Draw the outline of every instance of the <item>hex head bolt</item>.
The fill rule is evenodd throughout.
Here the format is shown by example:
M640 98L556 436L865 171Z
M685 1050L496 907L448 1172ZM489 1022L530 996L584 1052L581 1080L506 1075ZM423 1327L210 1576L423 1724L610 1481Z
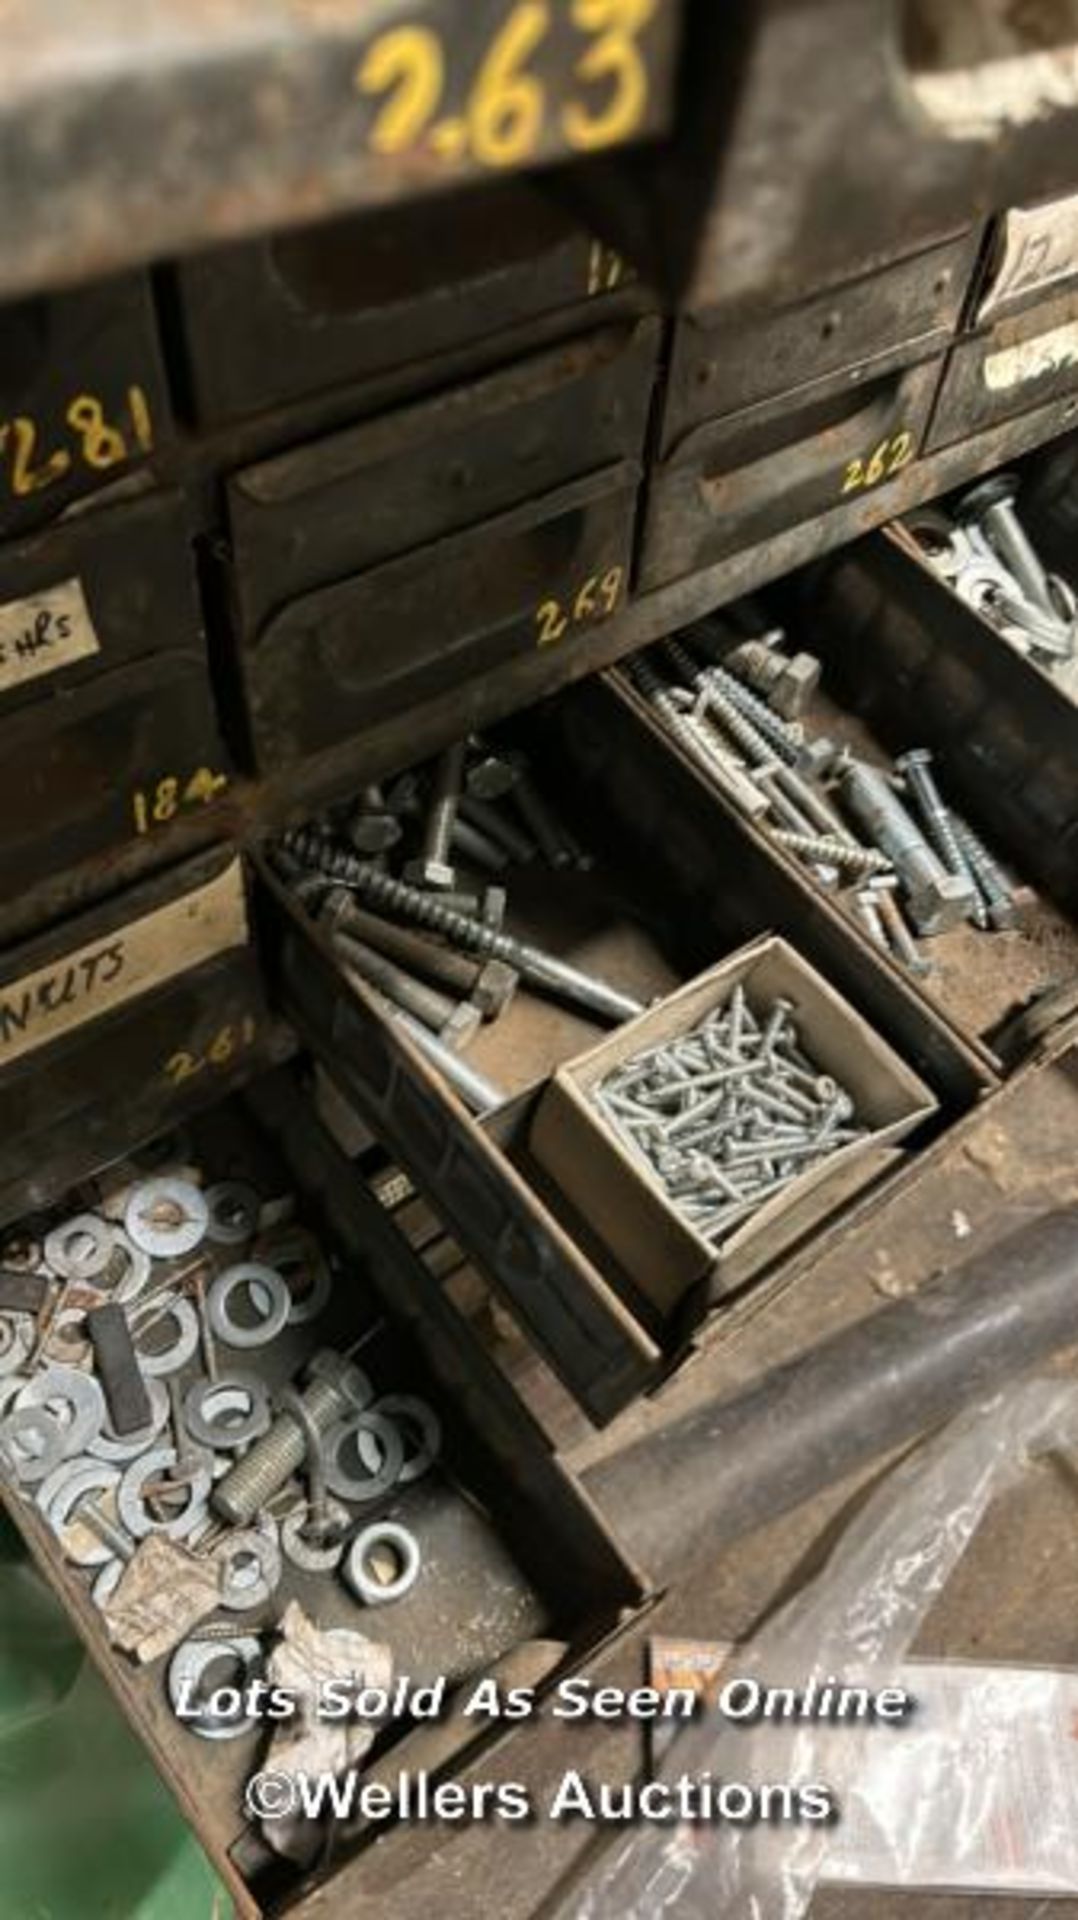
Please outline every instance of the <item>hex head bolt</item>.
M519 865L527 865L534 859L538 850L535 840L510 821L495 802L480 798L469 793L462 797L459 810L460 818L487 836L489 840L501 846L509 859Z
M442 900L377 871L300 830L287 837L287 846L296 856L351 887L373 905L444 936L455 946L504 961L526 980L615 1024L635 1017L644 1010L641 1003L551 955L511 936L493 931L478 920L449 909Z
M749 639L725 656L723 664L738 677L744 680L750 689L760 694L780 717L789 720L798 720L819 685L823 667L819 659L806 652L800 652L791 658L759 639Z
M1015 504L1017 484L1014 475L998 474L980 483L964 495L958 506L957 515L960 521L972 521L982 527L989 542L1008 568L1027 599L1058 622L1059 610L1053 598L1048 576L1017 515Z
M932 972L932 964L918 948L892 890L887 886L876 884L868 888L868 895L874 904L885 931L891 949L903 965L912 973L923 976Z
M267 1434L255 1441L247 1453L213 1488L209 1500L215 1512L234 1526L247 1526L300 1468L308 1452L307 1432L293 1412L281 1410ZM322 1350L312 1359L302 1397L305 1411L320 1434L325 1434L334 1423L364 1409L370 1399L370 1385L362 1371L331 1350Z
M871 840L888 856L906 891L910 913L918 932L927 937L960 925L977 901L971 880L948 872L892 789L885 775L876 768L854 760L841 777L840 791L844 803Z
M377 986L386 997L409 1012L437 1034L445 1034L457 1014L458 1004L446 995L418 980L390 959L358 941L343 928L337 928L332 935L334 948L351 971L370 984ZM475 1016L477 1023L480 1017L476 1009Z
M989 923L996 930L1010 930L1017 924L1018 912L1013 890L1002 868L966 821L958 815L952 815L953 827L985 903Z
M979 896L975 878L956 835L950 811L943 799L934 776L932 755L928 749L913 749L898 757L895 764L916 804L927 835L948 870L968 881L974 897L970 917L977 926L987 927L988 918Z
M497 1018L511 1002L518 984L518 974L500 960L477 961L426 938L423 934L383 919L360 908L344 888L333 888L326 897L322 918L333 929L343 930L359 941L401 964L407 970L450 989L463 999L470 1000L488 1021Z
M406 878L416 885L444 891L451 890L455 883L455 874L450 858L452 836L464 774L465 744L458 741L440 756L435 767L421 855L405 867Z

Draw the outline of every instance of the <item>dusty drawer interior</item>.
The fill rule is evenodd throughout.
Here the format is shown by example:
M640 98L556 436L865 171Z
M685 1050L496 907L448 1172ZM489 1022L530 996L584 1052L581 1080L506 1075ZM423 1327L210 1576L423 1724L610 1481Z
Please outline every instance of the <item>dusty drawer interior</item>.
M315 1118L302 1085L287 1071L257 1083L6 1236L5 1259L83 1262L87 1275L47 1337L42 1360L69 1369L26 1390L33 1366L34 1322L26 1314L3 1316L7 1340L21 1356L20 1370L4 1375L4 1442L13 1443L11 1416L45 1405L44 1427L15 1417L15 1464L27 1477L9 1498L13 1514L206 1847L249 1911L274 1911L323 1851L325 1826L266 1827L275 1850L243 1816L243 1786L263 1758L277 1722L248 1716L214 1691L261 1674L287 1607L297 1601L318 1631L348 1629L365 1643L338 1643L338 1679L360 1674L374 1687L445 1680L447 1695L506 1663L537 1686L563 1662L582 1657L640 1601L643 1589L545 1442L363 1180ZM267 1393L279 1413L279 1394L319 1351L351 1357L341 1429L327 1436L328 1532L314 1537L305 1477L257 1469L253 1452L266 1429ZM108 1376L88 1354L84 1313L120 1295L158 1434L119 1440L110 1419L102 1439L96 1388ZM424 1720L405 1713L372 1726L373 1743L325 1719L323 1756L292 1763L339 1771L350 1761L395 1783L398 1768L423 1766ZM338 1857L393 1825L393 1816L340 1821L333 1844ZM45 1450L76 1416L70 1372L82 1381L78 1405L89 1405L59 1467L42 1478ZM95 1499L113 1525L109 1547L65 1483L88 1467L86 1499ZM493 1728L478 1714L455 1729L461 1755ZM337 1547L354 1558L364 1602L333 1565ZM352 1550L356 1536L371 1525L406 1531ZM333 1672L333 1642L320 1642L323 1679ZM38 1269L24 1283L46 1281L55 1308L58 1284Z
M394 784L286 838L273 857L297 896L291 902L268 876L266 952L276 955L278 997L352 1104L445 1217L456 1239L561 1379L595 1418L606 1419L654 1374L663 1347L677 1348L680 1327L643 1296L534 1161L527 1146L536 1104L551 1073L649 1003L764 933L779 931L925 1079L941 1106L936 1128L977 1098L991 1077L981 1062L885 967L828 902L819 903L763 849L746 854L737 824L607 682L593 681L485 738L481 766L523 752L566 852L556 866L539 856L490 876L454 855L454 885L473 891L481 914L491 880L507 888L510 933L618 996L601 1018L574 1003L576 982L535 987L526 970L507 1009L482 1023L474 1016L460 1060L482 1083L464 1096L483 1117L470 1119L431 1060L431 1031L403 1030L362 950L416 889L395 876L412 868L424 807L386 857L391 872L349 849L347 835L365 840L377 805L391 812L401 796ZM434 895L428 895L426 929L453 931Z

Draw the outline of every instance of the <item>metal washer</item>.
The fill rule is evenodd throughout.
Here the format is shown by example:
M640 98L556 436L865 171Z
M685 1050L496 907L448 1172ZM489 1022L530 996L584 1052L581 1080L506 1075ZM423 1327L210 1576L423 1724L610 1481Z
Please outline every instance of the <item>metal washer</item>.
M151 1449L129 1465L120 1480L117 1501L121 1521L134 1539L142 1539L151 1534L160 1534L174 1540L182 1540L192 1532L204 1516L211 1483L211 1468L200 1459L196 1464L189 1480L177 1483L177 1489L187 1492L187 1504L175 1518L165 1521L155 1520L147 1509L142 1492L144 1484L154 1476L163 1476L177 1464L177 1452L172 1446Z
M220 1570L219 1604L227 1610L234 1612L251 1611L265 1604L272 1596L280 1582L282 1570L281 1554L276 1527L272 1524L231 1532L216 1557ZM252 1555L257 1563L257 1572L245 1579L235 1564L241 1559Z
M441 1423L434 1409L417 1395L391 1394L378 1398L370 1411L393 1420L397 1427L412 1428L418 1435L420 1444L414 1453L406 1453L399 1477L400 1484L411 1484L423 1476L432 1466L440 1453L442 1436ZM368 1435L361 1426L357 1436L357 1448L364 1465L370 1466L372 1449ZM375 1457L371 1470L377 1470L378 1462Z
M18 1372L32 1350L34 1342L34 1324L32 1316L18 1312L4 1313L0 1321L0 1377L5 1377Z
M65 1531L78 1520L78 1507L87 1496L113 1493L120 1480L119 1468L93 1459L80 1458L64 1462L44 1483L37 1494L37 1503L67 1558L81 1567L99 1567L115 1557L114 1549L102 1540L91 1539L80 1552Z
M21 1408L17 1407L0 1421L0 1454L10 1459L20 1485L29 1486L45 1481L64 1458L66 1433L64 1426L55 1413L44 1407L28 1406ZM37 1450L25 1447L25 1438L38 1440Z
M267 1431L272 1420L268 1389L257 1375L236 1369L213 1380L202 1376L188 1388L184 1401L184 1422L191 1438L212 1449L234 1450L259 1437ZM215 1401L222 1401L222 1412L241 1412L240 1420L215 1418L210 1408Z
M263 1346L277 1337L287 1323L291 1307L291 1295L285 1281L273 1268L256 1262L245 1262L226 1268L212 1283L206 1299L210 1323L215 1334L226 1344L242 1350ZM233 1320L229 1312L229 1302L233 1293L241 1287L248 1289L256 1305L268 1299L269 1305L262 1320L253 1327L243 1326Z
M191 1717L190 1705L208 1668L224 1657L232 1656L244 1670L241 1691L246 1682L256 1677L262 1665L262 1652L259 1640L254 1636L237 1633L234 1637L199 1641L196 1635L182 1642L173 1655L168 1668L168 1693L173 1710L178 1716L181 1706L185 1709L181 1725L203 1738L219 1740L239 1737L251 1731L258 1722L251 1716L226 1721L214 1719L207 1711L200 1717Z
M397 1523L387 1521L374 1524L362 1530L351 1543L344 1564L344 1579L356 1597L369 1606L386 1605L403 1597L415 1585L421 1566L421 1552L415 1536L408 1529ZM393 1581L383 1582L366 1570L373 1556L381 1545L388 1547L401 1562L401 1571Z
M325 1480L329 1491L352 1504L366 1504L382 1496L397 1484L404 1462L404 1448L398 1429L392 1421L371 1411L344 1418L331 1426L325 1437ZM357 1476L350 1473L339 1463L339 1453L346 1440L355 1439L358 1449L360 1433L370 1434L382 1450L382 1465L374 1472Z
M333 1279L326 1256L313 1234L297 1224L287 1224L268 1231L261 1237L254 1250L257 1258L279 1273L288 1288L291 1301L288 1318L289 1326L309 1324L324 1312L333 1293ZM310 1287L303 1293L294 1292L288 1276L290 1268L309 1269L312 1275ZM258 1287L251 1286L257 1300Z
M94 1214L87 1212L73 1216L50 1231L44 1241L44 1257L47 1264L61 1279L73 1281L92 1281L105 1271L113 1251L113 1229L111 1224ZM89 1241L87 1250L78 1252L74 1243Z
M192 1357L199 1345L200 1331L197 1313L191 1301L181 1296L176 1296L162 1306L161 1319L172 1318L177 1326L176 1336L171 1345L155 1352L146 1350L136 1337L135 1343L141 1372L151 1378L170 1375L180 1370ZM153 1324L161 1324L156 1319Z
M60 1408L59 1417L65 1428L64 1457L85 1454L90 1444L100 1432L105 1420L106 1411L103 1393L96 1379L74 1367L51 1365L25 1384L14 1402L18 1408L35 1407ZM64 1408L71 1410L65 1421Z
M260 1196L252 1187L241 1181L218 1182L207 1190L206 1197L209 1214L207 1233L210 1240L217 1244L226 1246L239 1245L251 1240L256 1232L261 1204Z
M207 1235L209 1212L205 1196L193 1182L167 1175L139 1182L131 1191L125 1209L124 1228L136 1247L152 1257L166 1259L181 1257L195 1250ZM154 1222L150 1216L155 1208L172 1209L180 1216L173 1223Z
M302 1571L315 1573L332 1571L338 1566L343 1554L347 1533L352 1521L348 1510L340 1501L330 1499L327 1503L326 1513L333 1529L326 1544L319 1546L305 1539L304 1530L309 1518L309 1509L306 1503L297 1506L281 1521L280 1538L285 1558Z

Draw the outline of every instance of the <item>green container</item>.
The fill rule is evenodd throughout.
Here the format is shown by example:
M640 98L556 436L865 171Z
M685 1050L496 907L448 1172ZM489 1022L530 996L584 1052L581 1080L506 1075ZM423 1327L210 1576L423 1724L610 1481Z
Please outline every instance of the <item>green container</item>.
M43 1582L34 1571L6 1517L0 1514L0 1920L232 1920L234 1907Z

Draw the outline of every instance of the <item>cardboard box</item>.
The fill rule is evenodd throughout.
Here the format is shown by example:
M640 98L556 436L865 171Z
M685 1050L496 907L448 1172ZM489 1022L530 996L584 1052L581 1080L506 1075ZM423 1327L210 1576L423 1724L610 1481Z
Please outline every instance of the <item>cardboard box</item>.
M937 1103L929 1088L853 1008L783 939L768 936L728 958L557 1071L539 1102L529 1144L534 1157L601 1238L627 1275L663 1312L673 1312L690 1288L707 1281L714 1298L744 1283L870 1182L897 1156L899 1142L935 1111ZM791 1001L804 1052L855 1099L855 1123L869 1131L776 1193L718 1248L682 1217L657 1178L619 1137L588 1096L618 1065L694 1030L712 1010L726 1003L739 983L754 1014L761 1015L781 996Z

